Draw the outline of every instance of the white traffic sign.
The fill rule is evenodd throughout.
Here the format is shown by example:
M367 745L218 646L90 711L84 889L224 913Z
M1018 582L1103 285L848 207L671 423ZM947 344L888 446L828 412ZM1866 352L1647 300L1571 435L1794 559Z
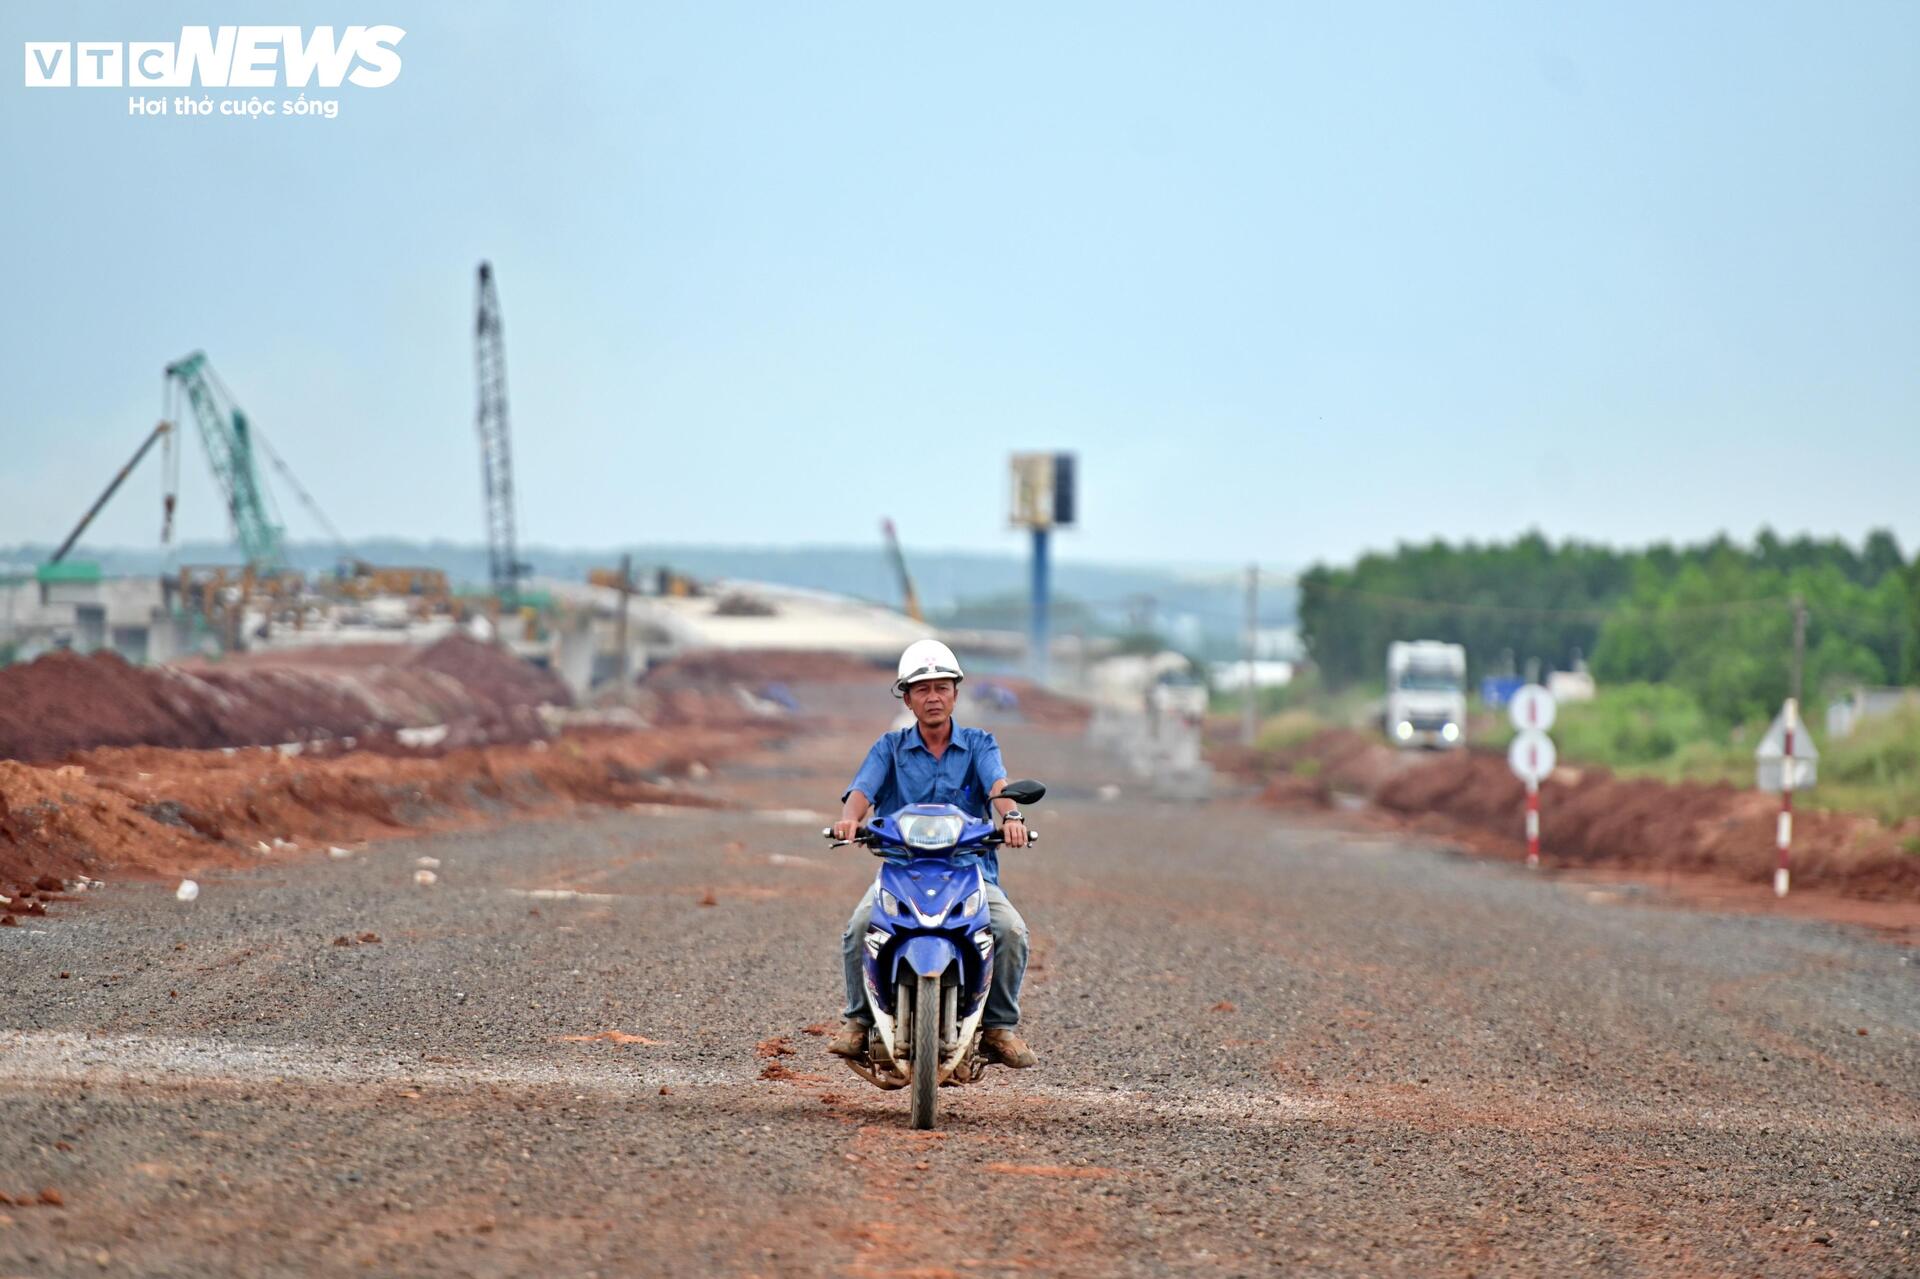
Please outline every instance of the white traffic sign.
M1799 720L1796 706L1792 726L1794 734L1792 768L1786 766L1785 751L1789 712L1784 709L1772 722L1755 751L1757 766L1756 784L1760 790L1780 794L1789 782L1792 790L1809 789L1816 784L1820 752L1805 724Z
M1556 749L1551 739L1540 731L1521 731L1512 741L1508 754L1511 770L1524 782L1537 785L1551 775L1557 763Z
M1530 730L1544 734L1553 726L1558 705L1549 690L1540 684L1528 684L1515 691L1509 702L1510 719L1515 729L1523 733Z

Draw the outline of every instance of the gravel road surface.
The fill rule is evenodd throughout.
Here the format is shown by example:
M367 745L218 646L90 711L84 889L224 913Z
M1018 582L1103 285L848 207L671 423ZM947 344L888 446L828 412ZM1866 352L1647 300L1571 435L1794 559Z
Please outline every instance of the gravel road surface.
M0 938L0 1222L0 1275L582 1274L1069 1275L1920 1275L1920 963L1911 951L1831 925L1665 908L1626 888L1599 889L1223 801L1203 808L1096 796L1110 770L1066 739L1008 729L1001 736L1013 767L1056 786L1032 814L1042 845L1007 859L1006 885L1036 934L1024 1025L1042 1065L943 1093L939 1130L910 1132L904 1095L870 1089L823 1052L838 1006L837 933L873 868L866 855L826 849L817 834L865 740L821 735L719 770L706 784L742 810L642 809L378 845L362 854L209 880L191 906L160 885L118 884ZM438 859L431 886L414 882L421 857Z

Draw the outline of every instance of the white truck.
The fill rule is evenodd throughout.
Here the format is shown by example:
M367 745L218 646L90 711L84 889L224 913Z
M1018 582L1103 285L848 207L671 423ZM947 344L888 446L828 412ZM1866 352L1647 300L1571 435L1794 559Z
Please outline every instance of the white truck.
M1431 640L1391 642L1387 658L1387 690L1384 717L1385 732L1394 743L1403 747L1421 746L1448 749L1464 746L1466 725L1466 652L1461 645Z

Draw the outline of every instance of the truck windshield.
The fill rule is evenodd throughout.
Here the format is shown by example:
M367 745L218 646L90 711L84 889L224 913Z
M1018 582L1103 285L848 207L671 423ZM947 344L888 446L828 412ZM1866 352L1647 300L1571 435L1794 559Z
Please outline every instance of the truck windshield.
M1445 669L1412 667L1401 673L1398 687L1402 690L1413 691L1454 691L1460 688L1461 682L1459 675Z

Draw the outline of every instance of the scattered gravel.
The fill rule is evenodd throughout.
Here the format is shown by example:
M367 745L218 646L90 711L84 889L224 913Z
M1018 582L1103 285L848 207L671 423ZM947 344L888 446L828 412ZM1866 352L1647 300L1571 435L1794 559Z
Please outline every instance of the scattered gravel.
M1042 1065L943 1093L938 1131L909 1131L903 1095L870 1089L823 1051L838 1005L837 935L873 864L850 849L829 853L806 821L719 810L628 811L376 845L345 861L319 855L201 879L191 907L162 885L119 882L0 935L0 1194L25 1207L0 1206L0 1275L89 1273L208 1274L963 1274L1917 1274L1920 1264L1920 970L1911 951L1827 924L1666 908L1654 892L1573 892L1562 881L1236 804L1154 806L1061 738L1002 731L1014 769L1058 784L1032 815L1046 841L1007 858L1006 884L1035 934L1024 1026ZM718 769L710 786L765 811L829 809L864 742L842 734ZM442 863L433 892L411 883L420 857ZM786 1043L771 1080L756 1045Z

